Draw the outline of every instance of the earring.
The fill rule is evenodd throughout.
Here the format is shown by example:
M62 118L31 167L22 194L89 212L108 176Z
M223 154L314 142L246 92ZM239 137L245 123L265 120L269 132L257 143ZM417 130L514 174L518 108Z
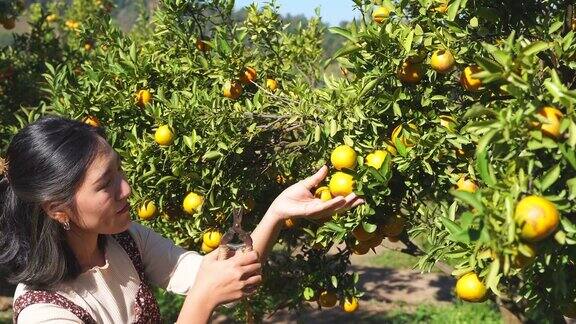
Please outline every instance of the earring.
M68 220L66 220L63 225L63 228L67 231L71 230L70 229L70 224Z

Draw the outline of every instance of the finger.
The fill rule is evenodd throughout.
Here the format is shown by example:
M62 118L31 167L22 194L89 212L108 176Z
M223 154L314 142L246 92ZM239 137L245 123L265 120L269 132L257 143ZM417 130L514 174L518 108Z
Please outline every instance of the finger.
M257 251L246 251L248 252L244 252L236 253L232 258L234 263L239 265L242 266L253 264L259 262L259 256Z
M337 210L338 213L347 211L365 202L361 197L355 196L352 200L348 200L346 204L344 206Z
M324 165L313 175L303 180L302 181L302 182L308 190L312 190L313 188L318 186L326 177L328 174L328 166Z
M244 266L241 267L241 271L243 274L243 276L249 277L249 276L261 271L261 263L255 263L253 264L252 264Z
M218 260L219 252L219 248L217 248L202 257L206 260L214 261Z
M257 275L250 277L244 281L243 280L244 287L252 286L260 284L262 281L262 276L260 275Z

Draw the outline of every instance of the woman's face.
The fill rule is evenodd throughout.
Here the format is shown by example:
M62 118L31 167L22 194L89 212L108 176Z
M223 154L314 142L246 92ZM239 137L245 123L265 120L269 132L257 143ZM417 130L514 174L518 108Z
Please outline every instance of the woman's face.
M120 158L118 154L114 151L108 143L102 141L99 151L86 172L83 182L77 191L75 197L75 217L72 218L72 223L83 231L99 234L115 234L127 230L130 224L130 208L128 201L131 191L130 187L121 169Z

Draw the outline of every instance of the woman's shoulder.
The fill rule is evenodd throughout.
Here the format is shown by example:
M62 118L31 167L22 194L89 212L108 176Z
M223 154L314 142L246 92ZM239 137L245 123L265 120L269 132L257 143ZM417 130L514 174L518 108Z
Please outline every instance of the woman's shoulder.
M14 295L14 310L19 309L18 322L21 323L82 323L79 317L75 315L72 311L66 308L62 303L54 302L50 296L57 293L63 297L66 293L63 291L53 290L47 291L36 291L21 282L17 286Z

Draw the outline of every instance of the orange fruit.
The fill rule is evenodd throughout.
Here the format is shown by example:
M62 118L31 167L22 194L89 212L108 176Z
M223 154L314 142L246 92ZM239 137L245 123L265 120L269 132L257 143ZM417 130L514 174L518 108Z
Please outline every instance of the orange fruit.
M448 10L448 1L450 0L440 0L440 5L439 5L433 9L438 13L445 14Z
M149 90L141 90L137 92L136 97L136 101L138 106L142 107L149 103L151 101L152 97L152 96Z
M389 16L391 11L389 8L385 7L378 7L373 11L372 16L373 20L377 23L380 24L386 20Z
M375 150L375 151L367 155L365 159L365 165L370 166L376 169L380 169L386 158L388 152L383 150Z
M198 50L202 52L206 52L210 50L210 47L208 43L205 42L207 41L201 38L198 38L196 41L195 45Z
M257 73L255 69L251 67L248 67L241 73L240 77L239 77L241 82L245 84L249 84L256 81L257 75Z
M99 122L98 118L92 115L87 115L83 120L83 122L94 127L101 127L100 120Z
M403 232L406 222L405 218L400 215L392 215L394 216L387 217L383 225L382 226L382 234L383 234L388 237L397 237Z
M399 237L388 237L388 240L391 242L398 242L400 240Z
M162 146L167 146L172 144L174 139L174 134L170 128L170 127L166 125L161 125L163 126L158 127L156 131L154 136L156 143Z
M223 235L217 230L209 230L204 233L202 237L203 243L205 245L210 248L215 249L219 246Z
M90 42L86 42L84 45L84 50L87 51L91 51L93 48L93 44Z
M149 220L153 218L157 215L157 209L155 203L152 201L148 201L144 203L138 208L137 212L140 219L145 220Z
M460 78L460 82L461 84L466 90L471 91L477 91L482 85L482 83L480 79L473 78L472 75L481 72L481 70L478 66L474 65L470 66L467 66L463 71Z
M468 179L467 180L465 176L463 176L458 180L457 185L457 189L459 190L466 191L472 193L474 193L478 188L478 187L473 180Z
M354 297L350 297L352 298L345 298L342 303L342 309L347 313L352 313L356 311L359 307L359 305L358 298Z
M456 285L456 293L459 298L465 301L472 302L480 302L484 300L487 293L487 289L485 285L479 279L476 273L471 272L466 274L458 279Z
M376 235L368 240L362 242L370 248L375 248L381 245L382 242L384 238L376 233Z
M327 186L324 186L317 188L314 194L316 198L318 198L322 200L323 201L327 201L333 198L330 192L330 190Z
M266 85L267 89L271 91L271 92L275 92L278 88L278 83L275 79L267 78L266 81Z
M359 241L367 241L371 239L375 236L376 232L369 233L366 231L365 230L362 225L358 225L352 232L353 236Z
M320 295L319 300L320 305L323 307L333 307L337 304L338 300L336 294L332 292L327 291L323 291Z
M355 182L352 176L343 172L336 172L331 178L328 186L332 196L346 196L353 192Z
M530 242L536 242L544 239L557 229L560 219L560 215L555 205L547 199L539 196L532 195L522 198L516 206L514 218L521 229L521 238Z
M58 20L58 15L56 14L51 14L46 17L46 22L48 23L52 23Z
M331 154L331 162L335 169L340 170L345 169L343 168L349 169L353 169L356 165L357 159L357 155L353 148L347 145L341 145L336 147Z
M396 74L400 81L406 84L418 84L423 77L424 73L422 65L419 63L412 63L408 60L405 60L397 70Z
M286 228L290 229L296 226L298 221L296 219L288 218L290 219L285 219L284 223Z
M243 90L242 86L239 82L235 81L227 81L224 85L222 90L225 97L235 100L236 99L242 94Z
M454 66L455 62L454 58L452 54L449 50L436 50L432 55L430 60L430 64L432 68L437 72L441 74L445 74L449 72Z
M561 123L564 116L562 112L556 108L550 106L546 106L541 108L537 113L542 116L547 120L543 123L538 122L533 124L537 127L540 127L541 131L546 135L553 138L559 138L561 134L560 129Z
M184 198L183 205L183 209L189 214L193 214L197 212L200 208L204 201L204 198L200 195L193 192L191 192Z
M206 254L207 254L213 251L215 249L208 246L203 243L202 242L201 251Z

